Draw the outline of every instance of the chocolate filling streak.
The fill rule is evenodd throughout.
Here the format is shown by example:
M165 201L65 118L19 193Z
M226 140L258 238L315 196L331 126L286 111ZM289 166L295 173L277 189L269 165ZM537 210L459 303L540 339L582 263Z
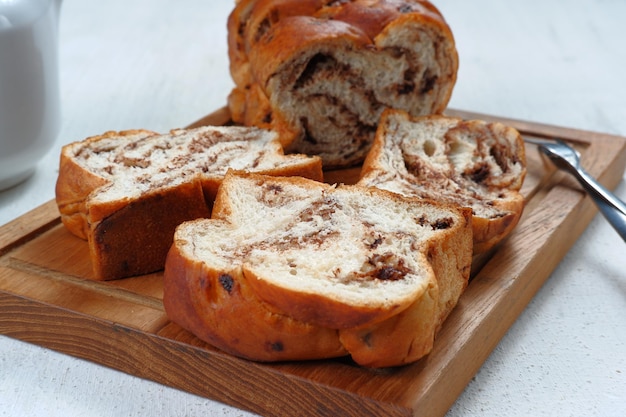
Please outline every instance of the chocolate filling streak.
M218 279L223 288L230 294L234 286L234 280L232 276L228 274L224 273L220 274Z
M318 53L311 58L295 81L292 90L298 101L305 103L304 108L319 110L312 112L308 112L298 118L302 130L301 143L302 151L322 154L326 151L332 154L339 152L343 159L360 159L369 147L373 138L376 126L373 121L382 111L382 105L375 100L373 94L365 94L362 104L366 107L365 115L350 107L347 100L365 92L356 90L358 86L363 84L362 79L347 65L340 63L330 55ZM344 97L338 97L322 91L306 94L303 90L314 90L316 85L323 85L333 79L337 80L349 89L355 89L355 94L348 94ZM351 143L339 149L328 149L334 147L333 141L345 137L350 138ZM314 117L323 111L326 116ZM315 119L315 123L310 122Z
M389 252L382 254L374 254L367 259L367 267L371 267L371 270L359 277L362 278L372 278L384 281L397 281L403 279L408 274L412 273L412 270L405 265L405 260Z
M395 84L377 86L376 91L366 88L367 83L361 74L348 64L340 61L330 53L318 52L300 66L294 65L294 73L283 78L285 85L292 85L290 89L285 88L293 97L289 100L302 103L301 109L308 109L295 116L301 130L301 137L292 147L299 151L323 155L327 152L332 155L340 154L341 160L356 162L363 158L373 140L380 115L386 107L396 104L394 98L416 94L424 96L436 88L439 79L435 69L421 68L410 64L401 75L401 80ZM389 54L390 60L403 60L409 63L418 61L413 52L405 48L393 47L380 52ZM339 149L335 149L335 141L341 141L344 145ZM345 137L350 138L350 142L345 143ZM380 97L386 97L383 102ZM332 89L327 88L332 85Z
M122 154L119 154L114 160L113 162L118 165L122 165L126 167L130 167L146 169L150 167L151 161L146 159L143 157L129 157Z
M320 79L330 78L334 76L347 77L355 77L349 65L339 63L335 58L330 55L321 53L317 53L311 57L293 85L293 90L299 90Z
M253 251L265 251L278 252L316 246L320 247L326 243L340 237L341 233L334 225L334 216L343 209L341 203L329 196L325 195L313 202L299 213L290 224L285 227L285 233L270 237L238 248L234 255L235 259L245 259L250 257ZM414 271L406 265L406 260L398 255L384 250L380 247L386 239L394 240L411 238L404 231L385 233L386 238L369 223L363 223L363 227L370 232L361 243L368 250L373 252L367 259L360 271L351 272L350 276L354 279L365 281L373 280L392 281L400 280ZM443 230L454 226L454 219L450 217L431 219L423 215L414 219L416 224L434 230ZM305 234L301 233L296 235L289 232L296 224L301 225L305 223L314 223L313 231ZM228 276L220 276L219 281L229 293L232 283ZM270 184L264 184L265 188L279 195L284 191L281 187L274 187ZM287 265L297 274L297 264L292 260L286 259ZM334 272L336 279L342 274L341 268L337 268ZM323 225L319 227L319 219L323 220ZM412 245L412 250L419 250L417 248ZM380 248L382 253L376 252Z
M402 157L406 171L404 175L398 173L397 175L404 184L403 193L407 195L427 199L439 200L461 205L472 209L474 215L478 214L485 215L487 210L489 218L497 218L506 215L493 207L494 203L491 198L495 199L504 197L501 193L498 195L488 196L489 192L485 189L483 194L479 193L475 186L482 187L481 183L490 176L490 166L485 162L476 164L472 167L459 175L453 174L452 176L432 167L417 155L403 152ZM442 228L443 224L433 226L434 229ZM379 185L384 184L384 179ZM424 188L423 184L429 184Z

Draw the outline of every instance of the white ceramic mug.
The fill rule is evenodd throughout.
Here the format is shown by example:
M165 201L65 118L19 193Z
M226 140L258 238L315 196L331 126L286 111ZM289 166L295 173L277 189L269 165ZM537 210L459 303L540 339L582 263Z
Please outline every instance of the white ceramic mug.
M38 162L50 149L56 139L60 125L60 108L57 55L58 19L61 0L0 0L0 190L10 187L28 178L34 171Z

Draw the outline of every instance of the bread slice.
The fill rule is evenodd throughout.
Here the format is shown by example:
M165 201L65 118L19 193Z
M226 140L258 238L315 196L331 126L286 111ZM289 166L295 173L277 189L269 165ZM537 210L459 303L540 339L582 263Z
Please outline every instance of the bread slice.
M475 254L486 252L508 235L518 222L524 207L524 198L519 192L526 174L525 150L523 140L517 130L499 123L489 123L478 120L462 120L458 118L435 115L413 118L403 111L389 110L382 117L372 149L362 167L360 185L377 187L408 196L455 203L472 209L473 237Z
M231 14L228 25L230 68L236 86L228 99L233 121L242 124L270 127L279 132L287 152L299 152L322 157L325 168L340 168L360 164L370 148L381 113L387 108L402 109L415 116L443 112L449 100L457 77L458 57L452 33L438 10L428 1L376 0L331 1L327 0L277 0L240 1Z
M183 221L201 217L209 217L213 200L224 175L229 168L262 172L271 175L299 175L322 181L321 162L319 158L300 155L285 156L275 133L260 128L232 127L203 127L190 130L178 129L166 134L159 134L144 130L110 132L67 145L62 149L59 174L56 185L56 199L63 223L71 233L88 240L96 280L107 280L153 272L163 268L166 254L171 244L175 227Z
M230 172L226 176L218 193L211 219L199 219L179 225L166 262L164 274L164 307L171 320L222 350L250 359L264 361L315 359L349 355L360 365L376 367L393 366L415 361L430 351L435 334L467 285L471 264L471 238L470 211L456 206L405 198L379 189L356 186L334 186L301 178L274 177Z

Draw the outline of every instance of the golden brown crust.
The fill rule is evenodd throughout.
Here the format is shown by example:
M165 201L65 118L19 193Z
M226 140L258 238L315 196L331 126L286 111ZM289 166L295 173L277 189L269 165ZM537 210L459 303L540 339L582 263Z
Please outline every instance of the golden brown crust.
M266 129L271 129L272 114L272 110L267 97L258 84L254 84L247 88L234 88L228 96L228 104L231 114L232 120L247 126L255 126ZM285 139L281 137L281 143L285 143Z
M249 67L248 61L246 56L245 35L245 26L249 18L256 0L242 0L237 3L236 7L230 15L227 22L228 40L228 50L231 76L237 85L245 86L250 84Z
M519 222L525 206L525 201L522 195L518 192L510 192L504 192L503 201L500 201L493 205L501 210L504 214L497 218L486 218L478 216L474 216L472 222L474 237L474 250L475 254L485 253L494 247L507 236L509 235Z
M340 340L356 362L366 367L383 367L396 366L414 362L427 354L431 351L437 333L467 287L470 272L472 255L471 211L467 209L463 211L465 221L461 232L449 233L444 237L431 242L426 252L432 271L432 277L428 289L423 296L402 312L382 322L372 325L340 330Z
M251 77L248 55L256 43L272 26L285 17L303 15L311 15L330 0L243 0L238 3L233 11L229 16L227 24L228 36L228 46L231 76L237 85L241 87L247 87L254 83Z
M55 187L56 200L62 221L69 231L80 238L87 239L89 226L87 219L87 200L89 195L98 188L108 184L108 180L83 168L77 162L71 153L72 147L78 145L78 141L64 147L60 155L59 172ZM95 142L108 138L142 135L148 136L157 133L147 130L129 130L121 132L109 131L101 135L89 137L80 143L84 144Z
M282 287L278 287L271 282L255 275L252 271L244 267L243 272L250 286L261 300L266 300L281 311L287 312L293 319L323 327L330 327L334 329L345 329L380 322L407 308L407 305L398 304L392 309L386 309L379 306L352 306L319 294L306 293L299 291L290 291Z
M239 2L229 16L227 24L229 58L231 75L238 86L243 88L256 83L250 72L248 56L265 34L288 17L301 16L310 16L323 21L341 21L357 28L369 37L370 43L391 22L404 14L411 13L419 19L428 19L441 26L445 31L449 30L439 10L430 2L418 0L409 1L399 0L388 1L371 0L343 1L339 2L331 0L244 0ZM306 36L298 36L297 39L302 40Z
M174 244L169 252L164 273L164 306L169 318L201 339L225 351L238 356L261 361L318 359L342 356L347 354L338 339L337 331L307 324L278 313L257 298L249 285L240 268L229 270L217 270L205 264L189 261Z
M438 292L437 284L433 281L424 295L407 309L383 322L368 326L357 328L339 330L339 336L342 344L350 354L355 362L363 366L377 368L398 366L414 362L426 355L432 350L436 333L440 323L433 319L436 315ZM431 320L425 320L426 316Z
M201 182L197 180L165 189L160 189L144 194L130 203L110 205L91 205L88 216L90 229L88 235L88 239L95 278L99 280L109 280L155 272L163 268L168 250L171 245L176 226L185 221L200 218L210 217L210 211L206 204ZM101 216L105 212L110 214Z
M62 222L69 231L80 238L87 239L88 231L86 200L88 195L95 189L106 184L106 180L96 175L89 173L64 154L61 154L59 173L55 188L56 199Z

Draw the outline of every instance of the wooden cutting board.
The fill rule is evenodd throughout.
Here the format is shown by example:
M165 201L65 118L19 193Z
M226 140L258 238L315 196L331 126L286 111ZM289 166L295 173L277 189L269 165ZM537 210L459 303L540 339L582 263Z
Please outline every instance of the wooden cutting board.
M260 364L232 357L209 346L169 321L162 307L162 275L158 273L110 282L93 281L87 243L69 234L62 226L54 200L45 204L0 228L0 333L264 415L359 416L435 416L445 414L504 334L586 227L596 212L594 205L572 179L553 169L530 144L527 148L528 173L523 190L528 202L524 214L513 234L492 252L474 261L471 283L439 334L433 352L417 363L396 369L372 370L360 368L345 359L294 363ZM559 138L575 145L582 152L584 167L607 187L613 188L621 181L626 163L626 138L451 110L457 116L501 121L517 128L526 137ZM356 180L358 170L327 172L327 182L352 182ZM222 109L193 124L226 124L229 120L228 110Z

